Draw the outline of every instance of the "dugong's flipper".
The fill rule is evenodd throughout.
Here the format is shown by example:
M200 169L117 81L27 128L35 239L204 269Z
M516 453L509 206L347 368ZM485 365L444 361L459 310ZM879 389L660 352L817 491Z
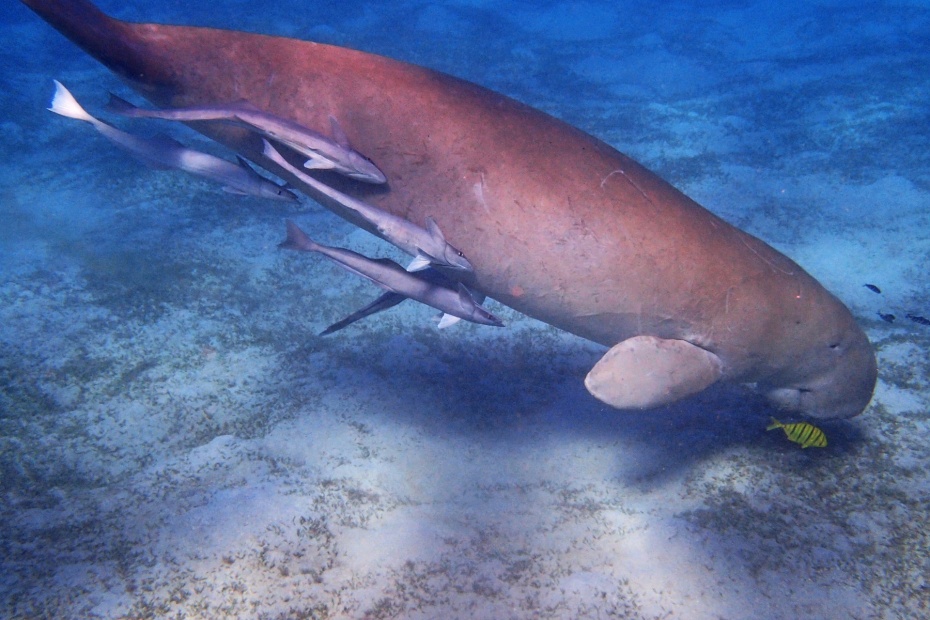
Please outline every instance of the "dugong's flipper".
M713 353L682 340L663 339L651 336L636 336L623 341L611 348L590 371L585 380L585 386L592 395L603 402L617 408L648 408L663 405L701 391L718 380L722 374L721 360Z

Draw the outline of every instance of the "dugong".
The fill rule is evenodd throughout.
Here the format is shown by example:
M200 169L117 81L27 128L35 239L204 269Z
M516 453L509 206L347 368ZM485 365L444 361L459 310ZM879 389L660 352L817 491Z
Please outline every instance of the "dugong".
M535 318L610 348L585 379L593 396L616 408L650 408L680 399L721 381L753 384L778 407L816 418L844 418L860 414L871 400L877 373L873 348L847 308L798 265L758 239L726 223L632 159L599 140L548 115L498 93L442 73L371 54L325 44L223 30L122 22L111 18L85 0L21 0L158 107L186 107L246 101L267 112L325 134L335 118L355 149L371 158L388 179L387 186L375 187L335 178L326 181L421 226L431 216L451 243L470 257L475 273L459 277L469 288ZM240 127L200 121L190 126L275 172L346 219L375 233L369 223L293 178L262 156L262 138Z

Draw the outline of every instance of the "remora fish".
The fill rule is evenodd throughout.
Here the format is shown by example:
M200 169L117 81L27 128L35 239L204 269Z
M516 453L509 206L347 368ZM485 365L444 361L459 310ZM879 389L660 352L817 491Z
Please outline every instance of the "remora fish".
M309 158L303 166L312 169L327 169L362 182L377 184L386 183L386 177L371 161L351 148L345 135L335 118L330 117L334 140L297 123L263 111L246 101L223 105L168 109L142 109L111 93L108 110L133 118L152 118L179 121L194 121L217 120L233 121L246 126L265 136L290 147Z
M340 330L357 321L372 315L389 309L406 300L405 296L388 290L371 303L329 326L319 334L322 336L330 334ZM417 272L417 276L439 286L444 286L448 288L456 288L456 283L438 270L432 268ZM448 327L460 321L460 317L444 314L437 326L441 329ZM484 302L486 296L470 291L475 302L479 304Z
M369 280L384 289L415 300L454 316L484 325L504 326L501 320L476 303L474 299L465 286L459 283L457 289L437 285L413 273L406 271L399 265L387 259L371 259L352 251L318 244L308 237L294 222L287 220L287 237L279 246L280 248L320 253L342 267Z
M240 158L238 165L206 153L187 148L169 137L143 138L120 130L90 115L61 83L55 80L56 89L49 110L60 115L90 123L96 130L115 144L146 163L156 167L176 168L223 184L225 190L231 193L295 202L297 198L295 194L259 175Z
M426 217L427 228L425 229L403 218L347 195L302 172L289 163L268 141L264 140L264 155L302 182L354 212L377 229L385 239L405 252L415 257L412 263L407 267L407 271L417 271L427 268L430 264L473 272L473 267L462 252L448 243L432 217Z

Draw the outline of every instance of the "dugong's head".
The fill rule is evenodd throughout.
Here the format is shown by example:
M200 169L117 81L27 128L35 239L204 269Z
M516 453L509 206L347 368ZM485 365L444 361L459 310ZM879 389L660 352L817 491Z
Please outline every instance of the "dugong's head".
M828 298L816 314L799 323L797 332L793 334L797 348L793 351L790 362L776 375L759 382L757 386L773 404L781 408L819 419L846 418L855 416L862 412L871 400L877 377L876 358L871 344L846 307L827 292Z

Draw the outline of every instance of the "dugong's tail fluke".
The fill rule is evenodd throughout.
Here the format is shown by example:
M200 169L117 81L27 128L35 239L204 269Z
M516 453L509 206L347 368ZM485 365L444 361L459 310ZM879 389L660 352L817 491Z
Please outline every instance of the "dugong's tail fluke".
M163 73L146 54L143 38L133 25L110 17L86 0L20 0L27 6L73 42L120 76L132 80L143 80L148 84L163 84L168 82Z
M89 32L107 28L109 23L113 21L92 3L85 0L22 0L22 2L59 30L68 29L73 30L79 25ZM101 36L99 32L94 38L98 38Z

